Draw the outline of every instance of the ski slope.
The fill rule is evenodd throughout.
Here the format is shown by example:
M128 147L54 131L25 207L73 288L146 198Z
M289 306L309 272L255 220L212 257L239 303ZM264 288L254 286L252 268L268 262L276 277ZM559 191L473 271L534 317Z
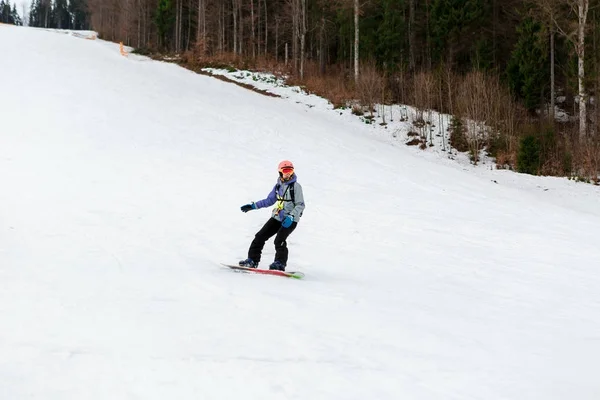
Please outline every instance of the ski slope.
M600 190L590 185L471 167L407 147L353 117L332 112L326 105L309 107L291 98L272 98L168 64L120 54L118 45L40 30L0 25L0 328L0 399L407 399L428 400L451 399L600 399ZM290 238L290 269L306 272L305 281L233 273L218 264L243 259L254 234L271 215L267 209L242 214L240 205L266 197L275 182L280 160L292 159L308 205L298 228ZM273 260L272 240L265 247L262 267Z

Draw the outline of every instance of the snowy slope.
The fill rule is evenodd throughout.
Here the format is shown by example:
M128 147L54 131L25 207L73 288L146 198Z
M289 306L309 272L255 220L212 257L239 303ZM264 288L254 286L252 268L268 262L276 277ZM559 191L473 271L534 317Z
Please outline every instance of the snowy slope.
M0 62L0 318L0 399L11 399L545 399L598 399L600 394L597 372L600 362L600 216L598 187L469 167L401 145L352 118L345 118L323 106L308 107L289 99L267 97L172 65L120 54L118 45L39 30L0 26L0 45L5 56ZM277 164L282 159L293 159L308 202L304 217L289 241L290 267L307 273L305 281L231 273L217 264L242 259L253 236L270 215L267 209L241 214L240 205L265 197L275 182ZM268 242L262 265L268 265L275 251Z

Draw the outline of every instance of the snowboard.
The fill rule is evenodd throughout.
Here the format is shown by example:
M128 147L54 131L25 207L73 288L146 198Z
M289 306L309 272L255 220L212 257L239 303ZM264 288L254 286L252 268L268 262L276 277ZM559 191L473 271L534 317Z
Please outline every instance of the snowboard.
M255 268L251 268L221 263L222 265L231 269L237 272L249 273L280 276L291 278L300 279L304 278L305 274L301 272L270 270L261 269Z

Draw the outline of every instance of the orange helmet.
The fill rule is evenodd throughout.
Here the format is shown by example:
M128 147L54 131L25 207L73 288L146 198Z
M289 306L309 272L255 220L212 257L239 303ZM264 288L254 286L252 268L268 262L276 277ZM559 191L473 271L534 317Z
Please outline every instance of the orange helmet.
M286 160L279 162L278 168L279 172L284 172L284 170L287 170L288 173L290 169L293 173L294 168L293 163L290 161Z

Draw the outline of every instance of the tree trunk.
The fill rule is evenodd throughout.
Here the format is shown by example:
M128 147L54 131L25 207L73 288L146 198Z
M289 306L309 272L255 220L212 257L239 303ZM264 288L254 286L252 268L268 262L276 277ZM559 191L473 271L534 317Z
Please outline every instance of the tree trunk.
M250 0L251 10L251 39L252 53L253 59L256 59L256 44L255 31L254 10L254 0Z
M408 30L409 52L408 59L409 57L409 71L414 71L415 67L415 33L414 35L415 27L415 5L414 0L409 0L409 13Z
M178 52L182 50L183 50L183 0L180 0L179 3L180 8L179 9L179 43Z
M595 76L594 83L595 104L594 105L595 116L594 121L595 125L592 129L593 135L597 135L600 122L600 108L598 104L600 90L600 66L598 58L598 27L596 11L594 10L592 20L594 21L593 34L594 63Z
M326 63L325 50L325 17L324 12L321 17L321 21L319 33L319 57L320 73L324 75L326 68L325 61Z
M191 36L192 14L192 7L191 0L188 0L188 25L186 41L185 50L189 50L190 46Z
M175 41L174 45L175 49L175 52L178 52L179 48L179 35L178 37L179 31L179 22L180 24L179 17L179 6L180 0L177 0L175 4L175 15L176 19L175 24L175 36L174 34Z
M206 22L206 0L202 0L202 37L204 49L205 52L208 51L207 37Z
M239 35L238 42L238 54L241 55L243 54L243 48L244 26L244 21L243 17L242 6L243 0L239 0L238 3L238 20L239 18L238 27L238 31Z
M137 20L138 18L137 25L137 48L139 49L141 46L141 30L142 12L142 8L140 4L139 5L139 0L138 1L138 13Z
M358 83L359 75L359 15L360 9L359 4L359 0L354 0L354 23L355 27L354 50L354 73L355 83Z
M238 36L237 17L237 10L238 10L236 2L234 2L233 5L232 9L233 23L233 53L237 55L237 40Z
M265 39L264 44L265 56L269 55L268 54L268 17L267 0L264 0L264 10L265 16L264 14L265 32Z
M198 17L196 33L196 45L198 45L201 41L201 25L202 17L203 1L205 0L198 0Z
M256 31L257 45L256 43L257 49L257 55L260 56L261 52L262 37L261 32L261 27L262 9L261 0L257 0L257 20Z
M551 77L550 82L551 90L550 110L549 114L551 123L554 124L555 118L555 106L556 102L555 99L556 95L555 88L555 65L554 61L555 53L555 33L552 28L550 35L550 66L551 70L550 73Z
M299 29L298 2L300 0L293 0L292 5L292 48L293 60L294 66L293 64L294 71L298 71L298 45L297 45L299 33Z
M300 77L303 81L304 77L304 59L306 35L307 30L306 21L306 0L301 0L301 18L302 20L300 25L301 29L300 36Z
M225 5L223 2L222 6L221 21L221 52L224 52L226 44L225 39Z
M45 11L44 24L44 28L48 28L48 13L50 6L50 4L46 4Z
M589 0L579 0L578 5L578 41L577 45L578 61L578 78L579 100L579 133L580 137L584 137L587 132L587 97L584 80L585 78L585 67L584 63L585 57L585 31L587 15L589 7Z

